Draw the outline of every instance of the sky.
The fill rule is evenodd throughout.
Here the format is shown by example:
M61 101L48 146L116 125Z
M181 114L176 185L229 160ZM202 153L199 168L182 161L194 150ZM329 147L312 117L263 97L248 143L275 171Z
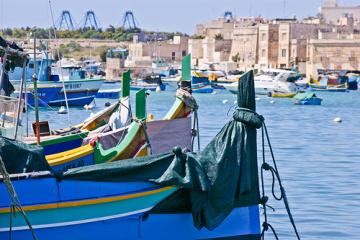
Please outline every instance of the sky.
M132 10L140 28L148 30L163 31L177 31L192 34L194 33L196 24L205 22L220 16L226 11L230 11L237 16L262 16L267 18L286 17L295 17L302 18L315 15L318 11L318 7L326 0L214 0L121 0L51 0L55 21L59 18L60 14L63 10L69 10L77 23L80 23L84 17L84 13L88 10L93 10L99 20L101 26L104 28L110 25L121 26L125 11ZM49 0L0 0L0 28L9 27L24 27L28 26L33 27L48 27L52 25L51 16L49 8ZM359 0L338 0L339 4L348 5L359 5Z

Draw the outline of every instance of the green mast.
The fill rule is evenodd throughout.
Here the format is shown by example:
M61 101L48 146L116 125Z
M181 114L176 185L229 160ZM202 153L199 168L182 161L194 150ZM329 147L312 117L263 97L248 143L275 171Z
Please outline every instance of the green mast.
M191 81L191 54L189 54L184 57L183 56L182 63L182 81Z
M136 118L140 120L145 120L146 118L146 93L144 88L136 93Z
M123 72L122 77L123 77L122 82L122 97L128 97L130 94L130 86L131 76L131 72L129 69L127 72Z

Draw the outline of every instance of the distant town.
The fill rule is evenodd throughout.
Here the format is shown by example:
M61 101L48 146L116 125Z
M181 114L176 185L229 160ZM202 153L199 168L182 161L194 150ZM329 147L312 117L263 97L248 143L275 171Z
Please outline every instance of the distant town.
M295 69L309 78L316 78L319 69L347 70L360 70L360 6L339 6L336 0L329 0L319 7L318 15L304 19L288 18L266 19L262 17L239 17L230 12L226 12L220 17L205 23L197 24L194 36L178 33L152 32L143 31L136 26L135 21L129 22L127 28L117 28L110 26L105 29L98 29L94 26L77 30L70 26L65 30L57 29L57 36L53 36L48 29L37 29L36 33L45 48L48 43L49 49L59 48L63 57L79 58L85 55L107 63L106 70L107 79L117 79L123 71L130 68L137 69L170 66L176 68L180 66L181 58L191 52L192 65L198 68L209 68L210 65L217 70L231 71L237 69L243 71L249 69L278 68ZM31 33L34 29L24 28L22 29L3 29L2 34L17 41L22 39L24 46L31 43ZM47 43L45 39L53 38Z

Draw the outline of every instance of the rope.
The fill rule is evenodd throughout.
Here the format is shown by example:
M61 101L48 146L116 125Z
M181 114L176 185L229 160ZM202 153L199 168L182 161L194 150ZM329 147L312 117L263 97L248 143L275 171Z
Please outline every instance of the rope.
M200 139L199 126L198 113L197 109L194 109L194 117L193 121L192 136L192 140L191 145L192 149L191 149L193 152L195 142L195 138L197 138L198 152L200 152Z
M261 168L261 175L262 193L262 197L260 202L263 207L264 211L264 218L263 229L260 237L264 240L265 238L265 233L270 228L274 235L277 240L279 239L274 228L268 223L267 212L266 210L267 208L266 202L268 201L268 197L265 194L264 175L264 171L269 171L272 175L272 187L271 189L273 197L278 201L283 200L289 219L298 240L301 240L295 224L290 208L284 187L283 187L277 166L275 158L270 141L270 140L265 121L262 121L262 156L263 162ZM266 162L265 157L265 137L266 135L266 140L272 157L273 167ZM279 185L281 195L277 196L275 193L275 178ZM250 109L246 111L251 111Z
M22 215L31 232L33 240L37 240L37 238L30 222L25 212L22 207L15 190L9 176L2 158L0 155L0 172L3 177L3 180L11 200L10 209L10 217L9 221L10 225L9 227L10 233L10 240L12 239L12 215L16 216L15 215L17 209Z
M152 149L151 144L146 128L146 126L143 121L136 119L133 120L137 122L138 122L142 128L144 132L145 138L147 143L147 147L148 147L150 151L150 156L152 153Z

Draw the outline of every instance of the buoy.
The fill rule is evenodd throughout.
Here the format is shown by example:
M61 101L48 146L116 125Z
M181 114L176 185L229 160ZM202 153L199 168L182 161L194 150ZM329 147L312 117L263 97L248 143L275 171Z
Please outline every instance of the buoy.
M275 104L275 101L273 100L270 101L271 104Z
M258 101L261 99L258 97L256 97L255 100Z
M67 114L67 111L65 107L63 106L62 105L58 111L58 114Z
M161 90L160 86L157 86L155 91L158 93L162 91Z
M87 105L84 105L84 109L88 110L92 110L94 106L91 104Z
M222 102L223 104L227 104L228 102L228 100L223 100Z
M108 107L112 104L110 102L106 102L105 105L105 107Z
M147 90L146 93L148 95L152 94L151 93L151 90Z
M333 121L337 123L341 123L342 121L343 120L339 117L336 117Z
M148 116L148 121L153 121L154 119L154 115L151 113L149 113Z

